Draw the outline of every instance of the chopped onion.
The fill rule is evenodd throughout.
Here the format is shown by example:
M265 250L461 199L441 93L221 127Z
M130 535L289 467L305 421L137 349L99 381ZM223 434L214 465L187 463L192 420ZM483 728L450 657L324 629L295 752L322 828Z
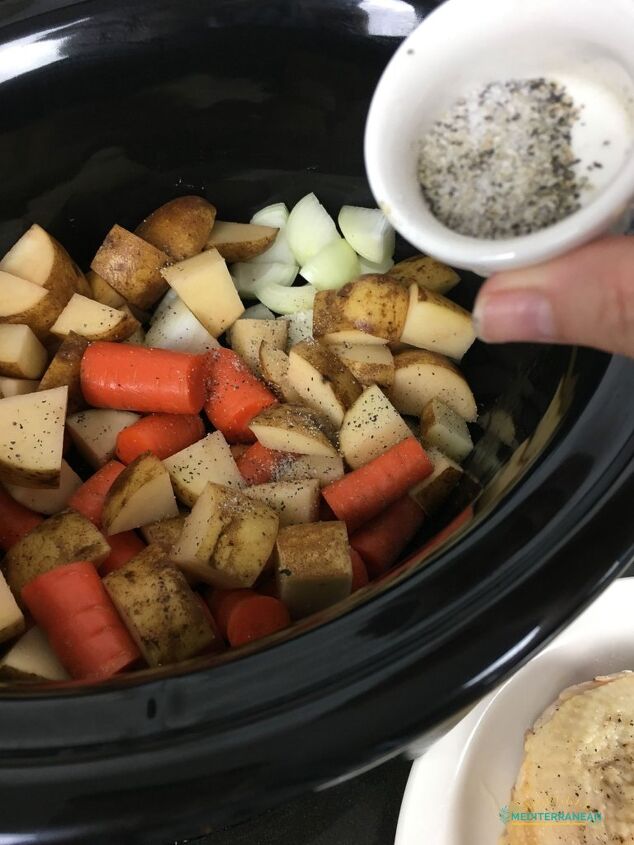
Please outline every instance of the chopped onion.
M394 261L391 257L382 262L378 263L370 262L360 256L359 257L360 270L361 274L382 274L388 272L394 265Z
M313 309L306 311L300 311L287 315L280 316L276 319L286 321L288 326L287 350L295 344L307 339L312 339L313 335Z
M357 255L350 245L341 237L326 246L301 268L301 275L318 290L337 289L353 279L360 275L360 267Z
M173 288L169 288L154 310L150 322L152 325L157 319L167 308L178 300L179 300L179 296Z
M180 351L195 354L201 354L211 349L220 346L218 342L198 320L181 299L177 295L169 305L163 306L167 295L161 303L162 309L159 313L155 313L152 323L145 337L145 346Z
M311 310L316 291L315 287L309 284L295 287L285 287L279 284L265 283L259 283L256 290L257 298L265 305L277 314L292 314L298 311Z
M341 208L338 218L339 226L344 237L358 254L369 261L376 263L381 263L393 255L395 242L395 231L384 215L379 209L373 209L346 205Z
M333 220L318 200L314 193L309 193L297 202L290 213L286 228L286 236L291 249L298 263L303 266L314 256L329 243L339 237L335 224Z
M297 275L298 270L297 266L285 264L277 262L273 263L259 264L248 262L239 262L232 265L231 274L238 293L244 298L251 299L257 298L255 289L258 284L274 284L286 287L292 285Z
M270 320L275 319L275 315L265 306L260 303L254 304L256 305L251 306L245 310L239 319L255 319Z
M269 226L281 229L285 227L289 216L289 212L285 203L281 202L266 206L255 213L249 222L256 224Z
M250 222L261 225L271 226L279 229L278 233L274 242L266 251L250 260L254 263L279 263L293 265L297 264L295 257L288 243L285 230L289 214L287 206L283 203L275 203L260 210L252 217Z

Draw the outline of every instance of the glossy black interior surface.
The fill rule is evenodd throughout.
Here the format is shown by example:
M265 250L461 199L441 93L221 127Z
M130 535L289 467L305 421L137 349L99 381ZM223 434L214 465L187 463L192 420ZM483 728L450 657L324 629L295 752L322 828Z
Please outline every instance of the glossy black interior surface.
M470 468L487 484L468 529L423 567L407 566L369 595L360 595L274 648L247 651L210 669L204 661L172 671L116 680L98 689L0 690L0 839L19 843L35 833L41 841L163 842L228 822L397 752L416 736L488 690L569 620L626 565L632 554L633 364L583 350L477 346L468 354L464 365L487 416ZM373 86L399 41L434 4L354 0L149 2L116 2L79 2L48 12L43 3L8 3L0 36L0 177L0 249L4 249L34 220L49 228L85 266L113 221L131 227L156 205L179 193L201 193L213 200L225 218L245 219L259 206L281 199L290 204L311 189L334 211L343 203L371 203L362 158L363 125ZM473 299L478 280L467 279L456 294L466 305Z

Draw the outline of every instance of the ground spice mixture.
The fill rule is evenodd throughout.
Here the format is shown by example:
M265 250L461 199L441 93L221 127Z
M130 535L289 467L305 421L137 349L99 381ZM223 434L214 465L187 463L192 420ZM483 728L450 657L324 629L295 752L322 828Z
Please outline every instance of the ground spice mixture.
M591 186L586 176L578 173L579 160L575 158L571 143L573 125L580 119L580 111L562 84L542 78L493 82L459 99L431 128L421 140L418 175L425 198L432 212L442 223L456 232L478 238L496 239L525 235L553 224L579 209L581 192Z

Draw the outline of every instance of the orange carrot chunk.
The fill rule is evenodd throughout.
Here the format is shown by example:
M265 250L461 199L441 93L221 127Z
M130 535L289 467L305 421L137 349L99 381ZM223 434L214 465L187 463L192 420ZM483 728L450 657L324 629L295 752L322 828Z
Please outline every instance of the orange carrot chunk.
M247 483L253 485L268 483L274 480L276 470L282 462L292 458L291 453L268 449L258 442L249 447L237 460L238 469Z
M81 361L81 387L86 402L93 407L135 411L143 413L198 414L202 408L205 396L204 357L181 352L108 342L94 342L86 350Z
M328 485L322 490L322 494L338 519L346 522L349 532L353 532L366 522L375 517L391 504L406 494L409 489L429 475L433 469L432 464L423 448L417 440L412 437L400 442L375 459Z
M254 591L250 589L215 589L208 592L206 597L207 603L212 614L223 637L226 639L227 635L227 631L228 619L234 607L245 599L255 595Z
M369 578L366 566L360 554L352 547L350 547L350 555L352 567L352 578L351 593L365 586L369 583Z
M142 541L134 531L127 531L107 537L107 541L111 548L111 553L99 568L100 573L102 577L124 566L138 554L146 548L146 544Z
M205 427L202 419L199 415L177 414L152 414L141 419L121 431L117 436L116 455L124 464L129 464L138 456L149 451L162 460L171 456L201 439L205 433Z
M68 501L68 506L80 513L99 528L101 524L101 517L105 499L111 487L116 479L125 468L119 461L110 461L90 477L82 486L78 488Z
M28 508L18 503L0 487L0 549L7 551L24 536L43 521L42 517Z
M395 563L406 546L424 522L425 516L423 511L409 495L405 495L390 506L371 523L351 535L350 544L354 550L360 554L370 578L374 579L385 572Z
M131 666L140 656L138 649L117 613L93 565L84 560L55 568L37 577L25 585L21 593L22 599L38 624L46 634L54 652L73 678L94 680L107 678Z
M227 638L230 646L237 647L270 635L286 628L291 624L290 615L285 605L278 599L270 596L254 595L244 599L235 605L229 615L227 627Z
M207 400L204 407L207 415L212 424L221 431L229 442L253 443L256 436L247 428L251 420L265 408L277 402L276 398L259 379L254 376L241 358L231 350L224 348L210 350L206 357L207 389Z

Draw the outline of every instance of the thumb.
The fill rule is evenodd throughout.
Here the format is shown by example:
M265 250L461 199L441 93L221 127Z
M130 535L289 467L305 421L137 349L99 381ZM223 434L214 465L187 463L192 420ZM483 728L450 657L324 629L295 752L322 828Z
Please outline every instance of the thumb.
M526 341L577 344L634 357L634 237L623 236L599 240L551 261L523 269L494 274L481 288L474 310L474 321L478 337L489 342Z

